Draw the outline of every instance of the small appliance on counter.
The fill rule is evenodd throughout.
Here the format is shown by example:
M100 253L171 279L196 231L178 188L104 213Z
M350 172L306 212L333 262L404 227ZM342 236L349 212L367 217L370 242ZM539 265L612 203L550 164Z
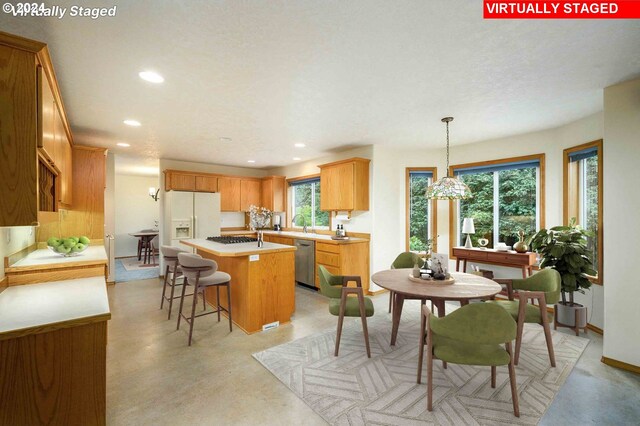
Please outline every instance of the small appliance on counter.
M277 214L273 216L273 230L276 231L281 231L281 216Z

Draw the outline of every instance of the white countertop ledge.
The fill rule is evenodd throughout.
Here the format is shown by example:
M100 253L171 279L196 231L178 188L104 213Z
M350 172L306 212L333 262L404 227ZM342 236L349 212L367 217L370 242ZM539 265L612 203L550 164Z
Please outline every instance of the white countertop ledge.
M90 319L100 318L104 320L110 319L110 310L104 276L78 279L7 287L0 295L0 340L43 332L91 322Z
M258 247L258 242L237 243L233 244L224 244L211 241L204 239L188 239L184 240L180 240L181 243L216 254L222 256L242 256L252 254L268 253L282 251L295 251L297 247L269 242L264 242L262 247Z
M48 248L36 250L30 253L22 259L9 266L12 268L29 267L49 265L60 265L62 266L67 263L84 262L107 262L107 258L106 251L103 245L97 245L95 246L90 246L83 252L76 256L67 257L54 253Z

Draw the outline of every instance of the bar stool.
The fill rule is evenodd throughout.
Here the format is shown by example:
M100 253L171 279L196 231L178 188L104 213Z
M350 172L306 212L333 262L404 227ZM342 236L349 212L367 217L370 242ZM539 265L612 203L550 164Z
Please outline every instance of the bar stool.
M171 318L173 300L180 298L179 294L174 296L175 286L180 286L184 284L184 282L176 283L176 279L183 276L178 259L178 253L187 253L187 251L176 247L163 245L160 250L166 265L160 309L163 309L163 305L166 300L169 304L168 320ZM170 296L166 295L167 286L171 287ZM205 299L203 294L203 309L206 309Z
M215 261L208 259L204 259L200 255L187 253L179 253L178 256L179 263L185 278L181 296L177 329L180 327L181 317L190 325L188 345L191 346L193 326L196 317L217 313L220 322L220 312L223 311L227 312L229 321L229 328L232 332L231 298L230 291L230 282L231 278L229 274L217 270L218 265ZM195 311L197 302L197 295L200 291L204 294L205 288L216 286L217 298L217 308L216 310L195 315ZM184 315L182 312L186 288L187 285L193 285L194 287L192 308L190 318ZM226 286L227 290L227 299L228 307L225 308L220 305L220 286Z

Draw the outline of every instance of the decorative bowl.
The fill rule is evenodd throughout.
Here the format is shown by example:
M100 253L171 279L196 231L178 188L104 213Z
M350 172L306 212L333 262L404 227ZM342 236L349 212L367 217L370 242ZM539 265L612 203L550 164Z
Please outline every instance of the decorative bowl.
M49 250L58 255L64 257L72 257L79 256L82 252L86 251L89 246L90 245L85 245L83 249L74 251L70 251L69 253L61 253L57 251L55 247L49 246L47 246Z
M411 274L408 275L409 279L414 282L423 283L433 285L450 285L455 283L455 279L451 278L443 280L436 280L432 278L428 279L429 278L416 278Z

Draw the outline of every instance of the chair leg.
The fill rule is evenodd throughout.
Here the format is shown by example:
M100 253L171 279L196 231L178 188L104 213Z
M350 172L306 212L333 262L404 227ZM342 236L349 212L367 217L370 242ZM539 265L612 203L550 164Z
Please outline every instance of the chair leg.
M417 383L420 384L421 382L422 370L424 354L425 337L426 327L426 317L421 314L421 325L420 329L419 348L418 368L417 375Z
M226 284L227 288L227 294L228 308L227 308L229 323L229 328L231 333L232 331L232 322L231 305L230 284L229 282Z
M166 270L164 276L163 285L163 289L160 308L161 309L163 308L163 304L165 300L166 289L168 281L169 265L167 265Z
M496 388L496 366L491 366L491 386L492 388Z
M207 288L203 289L202 294L203 310L206 310L206 289Z
M433 392L433 360L432 335L430 329L427 332L427 408L429 412L433 410L432 402Z
M195 289L193 295L192 308L190 321L188 345L191 346L193 329L194 324L195 320L195 314L198 298L198 280L196 277L196 282Z
M170 296L169 305L168 319L169 321L171 316L172 310L172 306L174 297L174 293L176 284L176 273L177 267L174 267L174 271L172 274L171 292ZM183 282L183 286L187 284ZM186 278L183 279L186 280Z
M140 238L138 241L137 255L138 253L138 261L142 260L141 259L142 251L142 242Z
M540 306L540 310L542 322L543 327L551 366L554 367L556 366L555 359L552 337L551 337L549 320L547 313L546 300L543 298L541 298L539 306Z
M515 365L518 365L521 346L522 340L523 331L525 319L525 315L526 301L520 300L519 304L519 308L517 324L516 344L514 362Z
M389 303L388 312L391 313L392 311L393 297L393 293L394 293L391 289L389 292Z
M217 303L217 312L218 322L220 322L221 318L220 313L221 309L220 300L220 287L218 286L216 286L216 291L217 297L216 295Z
M185 293L187 285L188 282L186 277L185 276L181 294L179 310L178 317L177 326L177 330L179 330L182 315L182 311L183 307Z
M343 292L341 296L341 300L339 316L338 321L336 341L334 356L338 356L341 335L343 324L344 314L346 302L346 293Z
M366 313L364 302L364 297L362 293L357 294L359 304L360 312L362 323L363 331L366 347L367 354L368 358L371 358L371 354L370 347L368 330L367 326Z
M514 413L515 417L520 417L519 408L518 394L517 390L514 364L514 360L512 352L511 341L506 344L506 349L510 356L510 361L508 365L510 383Z

